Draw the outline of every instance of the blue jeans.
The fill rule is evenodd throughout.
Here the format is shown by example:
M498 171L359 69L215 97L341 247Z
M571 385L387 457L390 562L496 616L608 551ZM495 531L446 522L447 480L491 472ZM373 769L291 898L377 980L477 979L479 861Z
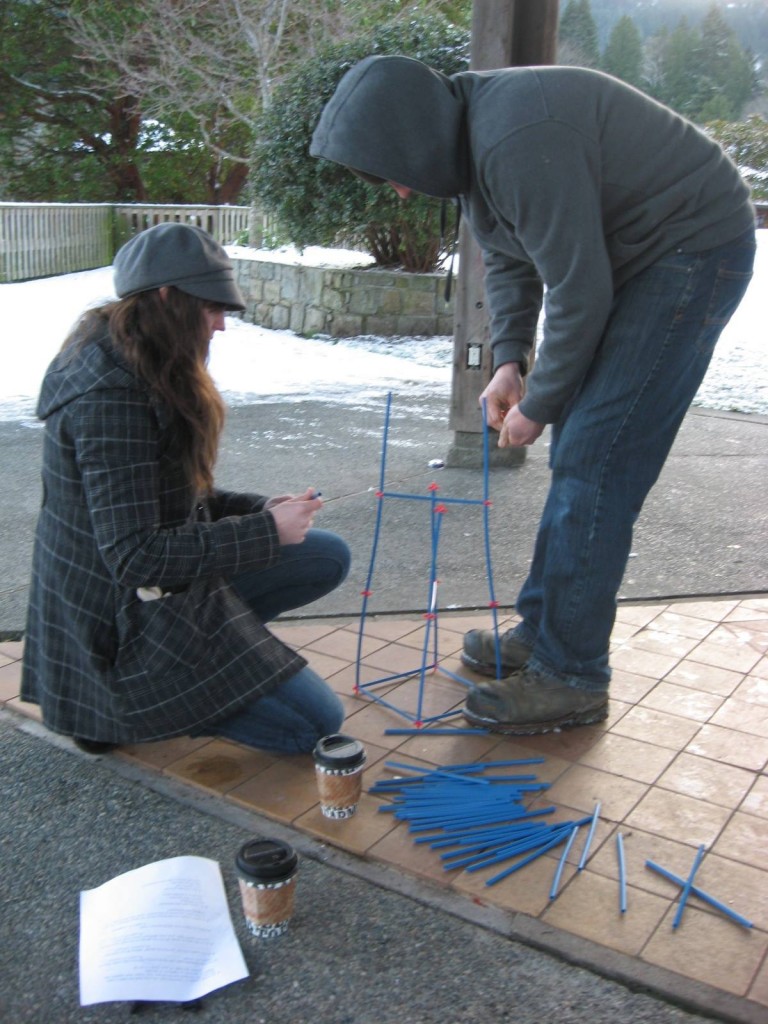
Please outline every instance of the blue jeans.
M610 680L608 653L618 592L631 548L633 527L647 495L659 475L685 415L705 375L716 341L744 295L751 276L755 250L754 232L748 232L732 243L701 253L672 252L625 284L616 294L611 314L591 367L560 421L553 425L550 458L552 477L537 536L531 568L516 603L522 621L515 629L516 637L533 649L529 667L574 687L605 690Z
M321 737L338 731L345 717L341 700L318 674L306 666L274 690L229 717L206 728L204 735L217 735L274 753L291 754L311 752ZM282 547L280 561L269 569L244 573L233 579L233 587L265 623L284 612L303 606L327 594L343 582L349 570L350 552L345 542L333 533L318 529L308 530L304 543Z

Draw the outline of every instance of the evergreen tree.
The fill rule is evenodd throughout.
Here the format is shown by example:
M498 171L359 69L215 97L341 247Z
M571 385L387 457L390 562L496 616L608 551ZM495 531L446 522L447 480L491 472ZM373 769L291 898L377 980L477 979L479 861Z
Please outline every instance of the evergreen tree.
M560 18L558 33L558 62L562 64L595 68L599 66L600 60L597 30L592 14L589 0L569 0Z
M652 95L699 124L716 119L734 121L739 119L746 103L755 89L756 79L751 60L725 22L717 5L713 4L699 29L692 27L684 18L671 33L664 33L656 38L657 75L652 84Z
M717 4L713 3L702 22L701 31L701 59L707 75L706 95L696 116L703 122L713 120L738 120L746 103L753 93L756 83L755 69L750 58L740 45L732 29L728 27Z
M643 43L640 33L631 17L625 15L618 20L612 30L602 58L602 70L638 88L645 88Z

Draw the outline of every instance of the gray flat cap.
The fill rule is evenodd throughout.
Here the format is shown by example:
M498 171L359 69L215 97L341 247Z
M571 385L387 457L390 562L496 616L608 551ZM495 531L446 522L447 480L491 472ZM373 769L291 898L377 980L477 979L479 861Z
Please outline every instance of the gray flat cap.
M114 285L116 294L121 298L164 286L173 286L198 298L238 310L245 310L245 301L235 280L232 264L222 247L206 232L196 226L170 222L156 225L136 235L119 250L114 261Z

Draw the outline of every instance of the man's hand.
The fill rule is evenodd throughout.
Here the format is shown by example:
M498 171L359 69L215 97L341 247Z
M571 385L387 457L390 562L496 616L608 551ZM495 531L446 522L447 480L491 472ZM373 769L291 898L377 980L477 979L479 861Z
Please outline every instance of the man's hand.
M321 498L315 497L316 491L310 487L304 494L296 496L283 496L266 505L271 513L275 521L281 545L294 544L299 544L304 541L307 531L312 527L315 513L324 505Z
M498 446L502 448L510 446L514 447L530 445L542 434L545 425L526 418L519 410L518 405L523 395L523 380L518 363L507 363L498 368L489 384L480 396L480 401L486 399L486 418L488 426L499 431Z
M496 430L501 431L504 418L510 409L518 404L523 394L523 381L518 363L506 363L497 369L492 379L480 396L479 401L486 400L486 418L488 426Z
M545 425L529 419L519 411L519 406L514 406L506 415L499 435L498 446L502 448L509 446L515 447L532 445L542 433Z

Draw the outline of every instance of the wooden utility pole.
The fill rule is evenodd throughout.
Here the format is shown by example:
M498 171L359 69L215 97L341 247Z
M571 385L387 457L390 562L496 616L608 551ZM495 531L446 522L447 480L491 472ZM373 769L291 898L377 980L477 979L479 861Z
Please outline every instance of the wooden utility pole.
M449 425L454 432L454 440L447 457L449 466L474 467L482 465L482 417L477 398L491 378L491 357L489 343L489 327L483 281L484 269L479 248L463 224L459 244L460 264L455 300L453 382ZM479 71L511 66L553 64L556 52L558 0L473 0L470 69ZM492 442L490 456L491 465L516 465L524 461L526 448L499 449Z

